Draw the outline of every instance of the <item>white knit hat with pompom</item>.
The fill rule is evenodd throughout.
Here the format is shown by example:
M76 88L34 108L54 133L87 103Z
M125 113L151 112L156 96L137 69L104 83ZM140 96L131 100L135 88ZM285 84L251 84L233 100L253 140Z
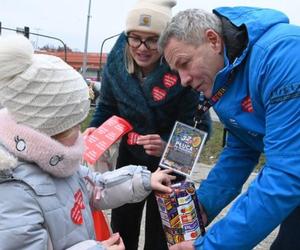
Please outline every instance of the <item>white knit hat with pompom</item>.
M0 37L0 101L2 106L7 109L16 122L30 127L50 136L58 134L65 131L82 122L86 117L88 113L90 105L88 88L86 83L80 74L70 66L58 57L47 55L35 54L32 45L29 40L20 35L5 37Z

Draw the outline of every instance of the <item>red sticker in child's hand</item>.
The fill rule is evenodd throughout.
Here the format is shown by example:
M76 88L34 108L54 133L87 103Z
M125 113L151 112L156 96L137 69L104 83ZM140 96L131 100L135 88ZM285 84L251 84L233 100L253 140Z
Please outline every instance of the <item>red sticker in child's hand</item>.
M127 144L131 145L135 145L137 144L137 140L139 136L139 134L135 132L132 132L128 133L128 135Z

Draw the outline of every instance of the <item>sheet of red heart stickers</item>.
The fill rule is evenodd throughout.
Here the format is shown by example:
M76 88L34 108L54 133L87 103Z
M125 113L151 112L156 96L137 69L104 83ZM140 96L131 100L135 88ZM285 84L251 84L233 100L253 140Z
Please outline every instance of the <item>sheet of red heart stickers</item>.
M132 125L124 119L120 117L116 116L112 116L88 136L86 137L85 142L85 150L83 158L88 163L93 165L106 150L121 137L133 129Z

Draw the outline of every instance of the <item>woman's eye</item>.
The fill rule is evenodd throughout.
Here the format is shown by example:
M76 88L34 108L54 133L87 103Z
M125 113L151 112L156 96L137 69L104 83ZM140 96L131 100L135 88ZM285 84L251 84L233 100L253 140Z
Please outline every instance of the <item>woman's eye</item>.
M140 39L138 38L132 38L133 42L140 42Z
M149 38L148 43L155 44L159 41L156 39L150 39Z

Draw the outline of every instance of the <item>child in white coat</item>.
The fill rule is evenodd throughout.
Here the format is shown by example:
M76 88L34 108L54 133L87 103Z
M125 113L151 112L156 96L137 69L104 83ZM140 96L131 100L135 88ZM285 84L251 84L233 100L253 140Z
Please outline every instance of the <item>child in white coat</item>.
M100 209L114 208L127 203L142 201L153 189L165 192L170 192L168 185L172 178L167 170L158 170L152 174L143 166L129 166L105 174L95 173L80 164L83 151L83 140L80 131L80 124L87 116L90 105L87 85L79 73L60 59L54 56L34 54L32 45L27 39L21 36L0 37L0 102L3 107L0 112L0 245L2 250L9 249L52 249L57 250L70 249L125 249L123 242L119 235L115 234L106 241L96 242L95 237L91 208Z

